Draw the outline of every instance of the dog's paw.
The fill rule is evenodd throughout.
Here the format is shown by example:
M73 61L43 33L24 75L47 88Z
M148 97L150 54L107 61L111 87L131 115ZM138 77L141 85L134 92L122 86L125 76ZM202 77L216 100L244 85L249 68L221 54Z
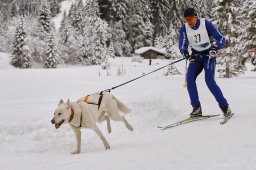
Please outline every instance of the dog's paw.
M76 150L73 152L70 153L72 154L79 154L80 152L80 150Z
M133 127L129 124L126 126L128 129L128 130L133 131Z
M110 149L110 145L108 144L106 144L105 147L106 150Z
M107 150L110 149L110 146L108 146L104 148Z
M111 127L109 127L107 128L109 135L111 132Z

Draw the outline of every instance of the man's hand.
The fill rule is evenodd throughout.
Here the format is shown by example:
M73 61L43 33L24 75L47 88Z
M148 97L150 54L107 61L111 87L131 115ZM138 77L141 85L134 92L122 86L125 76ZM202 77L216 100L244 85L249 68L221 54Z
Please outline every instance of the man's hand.
M216 57L217 55L217 51L218 49L216 45L212 45L209 50L209 52L208 56L211 57Z
M187 52L189 51L185 51L183 52L182 53L183 57L187 59L191 58L190 57L189 53Z

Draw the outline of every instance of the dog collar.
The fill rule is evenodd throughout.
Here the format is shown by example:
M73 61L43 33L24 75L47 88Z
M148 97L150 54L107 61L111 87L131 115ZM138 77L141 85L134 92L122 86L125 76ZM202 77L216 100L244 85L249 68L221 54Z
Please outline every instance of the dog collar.
M69 122L71 122L74 116L74 111L72 107L71 108L71 115L69 119Z

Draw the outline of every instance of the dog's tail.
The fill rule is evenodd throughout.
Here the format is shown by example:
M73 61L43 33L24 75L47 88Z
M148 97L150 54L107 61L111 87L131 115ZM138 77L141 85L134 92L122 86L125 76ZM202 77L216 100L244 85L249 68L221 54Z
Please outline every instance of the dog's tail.
M128 113L132 111L133 110L128 107L122 102L114 96L112 97L116 100L118 107L119 110L124 113Z

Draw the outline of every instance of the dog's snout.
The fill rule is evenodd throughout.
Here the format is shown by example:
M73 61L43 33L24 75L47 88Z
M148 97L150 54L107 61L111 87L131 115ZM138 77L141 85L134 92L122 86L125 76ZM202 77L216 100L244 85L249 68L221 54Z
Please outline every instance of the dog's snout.
M55 120L53 118L51 121L52 124L55 124Z

